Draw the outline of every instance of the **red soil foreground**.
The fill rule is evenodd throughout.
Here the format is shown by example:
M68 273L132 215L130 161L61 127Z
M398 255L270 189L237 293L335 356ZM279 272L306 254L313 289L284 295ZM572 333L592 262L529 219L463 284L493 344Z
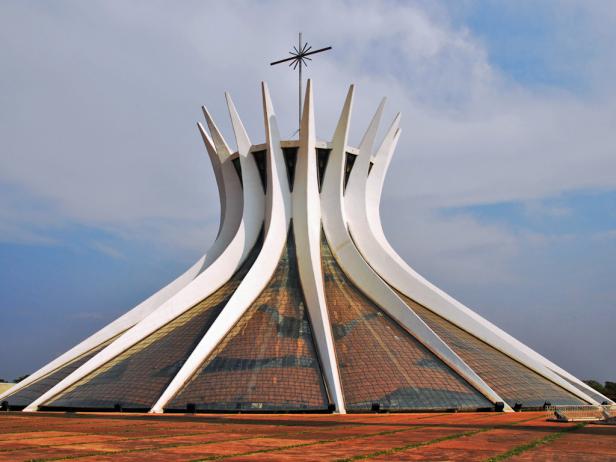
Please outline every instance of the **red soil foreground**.
M180 414L156 416L140 414L89 413L67 414L36 414L0 412L0 461L50 460L120 461L215 460L224 459L232 461L386 460L468 461L473 460L545 461L616 461L616 426L567 424L547 422L545 413L374 414L328 415L184 415Z

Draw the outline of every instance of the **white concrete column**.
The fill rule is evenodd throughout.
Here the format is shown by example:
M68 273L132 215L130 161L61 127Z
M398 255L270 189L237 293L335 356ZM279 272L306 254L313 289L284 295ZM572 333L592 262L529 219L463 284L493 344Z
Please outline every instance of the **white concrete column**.
M409 309L405 302L379 277L365 261L353 242L347 228L343 194L343 180L348 132L354 87L351 85L332 142L332 149L326 170L321 194L324 230L333 255L348 278L369 298L394 319L427 348L493 403L504 402L490 387L413 312Z
M583 400L596 404L592 397L581 391L559 376L537 358L538 354L467 307L422 277L399 256L389 243L384 234L380 217L379 207L384 179L400 134L399 123L401 117L398 113L376 154L372 159L374 164L368 175L368 168L371 157L371 151L360 148L360 154L356 160L348 182L345 199L348 224L355 243L366 261L387 283L408 297L478 338L547 379Z
M236 180L239 187L239 180L228 156L222 167L224 181L229 181L229 187L225 189L225 195L235 195L226 198L227 205L234 203L243 204L243 214L233 237L214 261L196 277L142 320L64 379L24 409L26 411L38 410L38 406L50 401L60 393L185 312L219 289L240 267L255 244L262 226L262 219L257 219L259 213L263 217L264 210L263 206L264 200L258 171L254 163L247 162L243 166L243 175L245 179L243 188L237 189L231 187ZM222 151L217 151L213 142L202 127L200 127L208 151L224 156L229 153L226 143L222 144ZM204 111L220 147L222 138L208 113ZM233 214L228 212L225 216L225 220L230 220ZM221 231L220 237L226 236L226 232Z
M226 206L229 201L228 195L237 195L240 187L239 182L226 179L230 165L229 152L215 150L209 137L202 126L197 124L202 136L215 174L221 205L221 215L218 236L206 254L202 256L199 260L184 273L126 313L87 338L66 352L50 362L10 389L0 395L0 399L5 399L54 372L65 365L84 355L130 328L142 320L154 311L163 303L176 294L213 262L228 245L233 235L228 232L220 233L223 229L235 232L238 226L237 221L225 214Z
M300 141L295 172L293 195L293 230L295 235L297 258L302 289L310 317L314 337L325 381L331 398L338 413L345 413L344 400L342 392L324 290L320 251L321 219L321 211L317 175L316 142L312 87L312 81L308 79L300 131Z
M217 318L153 407L150 412L157 413L163 412L165 406L195 373L265 288L273 275L285 246L291 215L291 205L290 192L275 114L267 86L264 82L262 86L267 149L267 185L265 221L265 234L262 248L253 265Z

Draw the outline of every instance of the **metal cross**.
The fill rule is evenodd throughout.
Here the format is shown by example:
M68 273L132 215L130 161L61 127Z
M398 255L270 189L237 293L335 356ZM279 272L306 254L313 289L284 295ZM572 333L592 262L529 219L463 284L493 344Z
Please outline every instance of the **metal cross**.
M299 40L298 47L293 47L294 52L290 50L291 57L276 61L269 64L274 65L290 61L289 66L293 66L293 70L299 67L299 96L298 100L299 104L299 123L298 127L301 126L302 106L302 67L303 65L307 66L307 60L311 62L311 58L307 57L307 56L333 49L331 46L311 51L310 51L312 47L306 43L302 44L302 34L300 31L299 36Z

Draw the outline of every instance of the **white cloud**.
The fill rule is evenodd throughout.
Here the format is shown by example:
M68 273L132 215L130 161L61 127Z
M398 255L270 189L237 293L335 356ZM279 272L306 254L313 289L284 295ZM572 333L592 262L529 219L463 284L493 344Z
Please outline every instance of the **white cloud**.
M593 234L592 238L596 240L603 241L603 240L607 241L614 240L616 241L616 229L611 229L611 230L600 232Z
M127 257L123 253L114 247L114 246L104 242L97 241L93 241L90 245L93 249L105 255L114 259L124 259Z
M0 158L0 180L14 183L35 197L50 201L66 219L101 226L119 227L149 220L216 220L213 178L193 126L200 104L207 101L223 126L228 129L221 91L231 89L255 141L263 139L257 80L269 79L285 133L294 131L294 75L284 68L270 69L266 62L284 53L300 24L313 45L334 44L334 50L317 58L308 73L315 79L318 127L322 138L330 137L348 82L359 84L352 135L357 141L381 95L390 96L389 111L403 111L403 134L386 191L388 196L417 198L435 207L533 199L581 188L616 188L616 170L613 87L600 97L557 92L536 93L510 81L491 65L483 45L466 29L452 26L445 10L420 4L315 2L309 7L276 3L198 3L182 8L122 2L62 8L63 14L29 4L4 6L23 20L3 23L3 61L8 65L2 82L11 84L2 95L4 110L0 115L4 154Z
M396 201L394 206L384 210L384 218L389 225L385 230L395 248L414 268L438 285L442 281L452 285L471 284L476 287L486 287L495 283L506 283L519 282L519 278L511 271L510 262L527 240L526 236L517 235L503 226L481 224L469 214L444 215L429 209ZM406 211L401 215L400 210Z
M293 133L296 118L294 74L283 67L270 68L267 61L282 56L300 28L314 46L333 44L334 50L317 57L307 72L315 80L318 130L322 139L331 136L348 82L358 84L351 139L358 140L381 96L389 96L389 115L403 111L402 138L386 185L384 209L392 202L422 204L425 239L442 236L441 251L453 242L445 234L452 223L468 231L455 238L468 261L497 255L504 261L515 252L514 237L506 230L485 226L470 217L442 218L436 212L439 208L511 201L541 203L538 199L581 188L616 188L614 85L601 88L601 94L573 94L560 89L523 88L491 65L484 43L463 26L454 26L448 11L440 5L421 3L372 2L354 3L320 1L306 5L274 2L196 3L170 8L165 4L116 3L66 4L57 11L30 4L5 4L0 37L6 45L0 52L7 71L0 76L2 105L0 134L4 142L0 165L0 182L12 184L30 200L47 205L25 214L21 202L4 206L4 240L48 240L45 230L76 224L100 228L126 239L149 239L169 248L179 246L196 253L205 249L215 234L218 208L214 180L194 126L202 103L206 102L231 140L222 91L230 89L255 143L263 139L258 80L269 80L284 133ZM491 238L502 239L502 251L478 253L476 241L492 242ZM386 217L389 226L400 228L403 220L397 216ZM412 218L403 226L414 226Z

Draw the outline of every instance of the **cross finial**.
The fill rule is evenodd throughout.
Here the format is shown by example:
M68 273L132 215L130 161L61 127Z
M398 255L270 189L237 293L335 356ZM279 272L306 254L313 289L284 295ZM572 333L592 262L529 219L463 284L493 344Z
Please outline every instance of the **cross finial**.
M292 66L294 71L298 67L299 85L299 93L298 102L299 106L298 115L298 127L301 126L302 104L302 66L307 66L307 62L312 60L307 56L333 49L331 46L311 51L312 47L305 43L302 44L302 34L300 31L299 38L298 47L293 46L293 51L290 51L291 57L283 59L270 63L270 65L274 65L286 62L289 62L289 67Z

